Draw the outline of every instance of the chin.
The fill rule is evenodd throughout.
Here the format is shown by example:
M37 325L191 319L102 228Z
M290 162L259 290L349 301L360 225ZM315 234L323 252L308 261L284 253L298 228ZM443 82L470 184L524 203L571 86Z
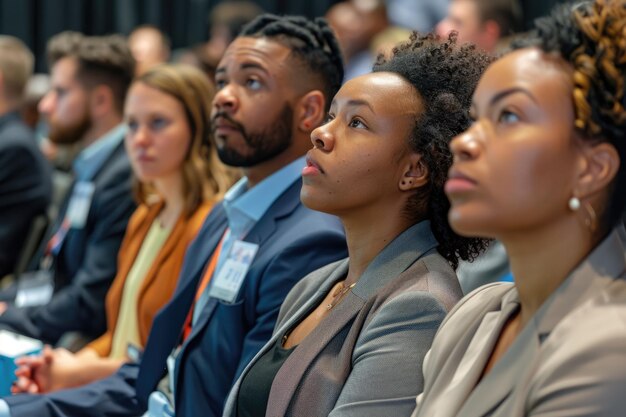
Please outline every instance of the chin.
M489 225L491 223L488 217L482 216L472 216L452 207L448 214L448 219L450 226L454 232L461 236L468 237L476 237L493 238Z
M303 205L312 210L333 214L328 210L328 204L324 204L327 203L321 199L304 184L303 184L300 195L300 198Z

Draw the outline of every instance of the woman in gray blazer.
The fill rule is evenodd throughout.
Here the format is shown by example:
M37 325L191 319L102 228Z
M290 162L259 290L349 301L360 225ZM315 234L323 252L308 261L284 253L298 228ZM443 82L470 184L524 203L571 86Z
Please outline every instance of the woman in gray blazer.
M541 416L626 416L626 267L622 217L626 203L626 3L622 0L596 0L558 7L551 17L537 21L538 33L491 66L482 77L474 95L472 110L476 123L450 143L455 159L445 188L452 205L449 216L453 229L464 235L496 237L507 249L515 283L484 286L460 302L445 320L424 363L425 387L413 415L418 417Z
M474 86L490 59L467 46L458 47L453 39L444 42L414 35L409 43L400 48L388 61L378 63L373 73L348 81L334 97L327 122L311 134L312 144L303 173L302 201L310 208L340 216L345 228L350 258L327 266L309 275L290 292L282 307L273 337L244 371L227 401L225 417L266 416L390 416L411 413L414 396L422 390L421 362L443 317L462 295L453 269L460 259L471 259L484 247L484 240L459 237L450 229L446 215L448 203L442 188L451 162L448 141L469 125L468 106Z

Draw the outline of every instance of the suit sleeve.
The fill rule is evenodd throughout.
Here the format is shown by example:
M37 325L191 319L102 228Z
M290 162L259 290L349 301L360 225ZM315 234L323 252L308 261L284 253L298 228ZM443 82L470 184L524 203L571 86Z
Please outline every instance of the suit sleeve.
M128 364L123 366L111 377L74 389L64 390L42 395L21 394L4 398L9 407L11 417L73 417L80 416L101 417L125 417L142 415L145 410L144 406L136 399L134 387L138 372L138 365Z
M129 218L135 207L131 197L128 176L111 181L111 186L100 190L97 207L92 207L92 210L97 210L97 221L86 243L85 255L80 267L69 285L63 288L55 294L49 304L40 307L28 308L10 307L0 318L0 327L8 328L19 333L51 343L56 343L63 333L70 331L78 331L94 337L103 333L106 329L105 306L106 294L117 271L117 255Z
M384 305L362 331L353 354L352 370L329 417L376 417L388 414L391 408L398 415L410 415L415 405L415 396L423 390L422 362L431 344L437 330L446 315L446 310L430 292L412 291L398 295Z

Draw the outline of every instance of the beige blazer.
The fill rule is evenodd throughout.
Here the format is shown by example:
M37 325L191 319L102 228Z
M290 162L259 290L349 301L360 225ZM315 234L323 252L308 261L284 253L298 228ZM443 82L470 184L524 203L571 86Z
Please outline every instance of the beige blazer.
M375 258L350 292L291 354L277 374L271 388L266 416L333 417L357 416L362 417L409 415L414 406L414 398L422 388L421 363L443 318L461 296L461 290L453 270L436 250L437 243L427 221L411 227L392 242ZM347 274L348 259L318 269L302 280L289 294L282 306L273 337L252 360L252 365L287 331L292 328L320 303L333 285ZM236 417L236 404L241 376L230 393L223 416ZM249 365L242 374L248 373Z
M626 416L626 275L625 246L619 235L623 231L615 230L580 264L540 308L505 354L485 377L477 384L503 325L519 306L518 294L513 284L493 284L479 289L462 300L449 315L439 331L424 364L425 390L418 398L414 417L488 416L499 417L538 416L562 417L581 416Z

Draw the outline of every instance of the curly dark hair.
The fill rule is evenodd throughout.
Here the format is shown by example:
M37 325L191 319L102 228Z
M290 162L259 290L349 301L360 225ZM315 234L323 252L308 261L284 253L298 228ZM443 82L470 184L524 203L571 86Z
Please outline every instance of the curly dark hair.
M574 127L586 141L607 142L613 145L619 153L621 163L615 180L607 209L601 218L604 228L611 228L620 220L626 206L626 13L626 3L622 0L594 0L560 5L554 8L550 16L538 19L535 23L535 30L530 37L517 40L513 45L514 49L536 46L549 53L557 54L572 66L574 86L572 98L576 118Z
M263 14L252 21L242 29L240 36L253 37L264 37L271 38L291 49L293 55L303 66L304 74L298 78L302 82L306 80L314 80L319 84L327 99L326 106L328 111L330 102L341 86L344 74L342 57L337 40L332 30L324 18L317 18L313 20L300 16L279 16L271 14Z
M494 59L490 56L477 50L473 45L456 45L456 33L451 34L446 41L432 34L422 35L414 32L409 41L395 48L391 57L387 60L381 55L374 66L374 72L383 71L395 73L407 80L416 90L424 106L424 111L418 114L409 142L412 149L420 154L429 171L429 183L415 192L406 208L406 214L417 220L427 215L431 222L431 228L439 243L438 250L455 269L458 265L459 259L471 261L485 249L488 240L477 238L469 238L460 236L453 231L449 224L447 215L451 205L443 189L453 159L449 146L451 140L470 126L469 110L474 90L483 72Z

